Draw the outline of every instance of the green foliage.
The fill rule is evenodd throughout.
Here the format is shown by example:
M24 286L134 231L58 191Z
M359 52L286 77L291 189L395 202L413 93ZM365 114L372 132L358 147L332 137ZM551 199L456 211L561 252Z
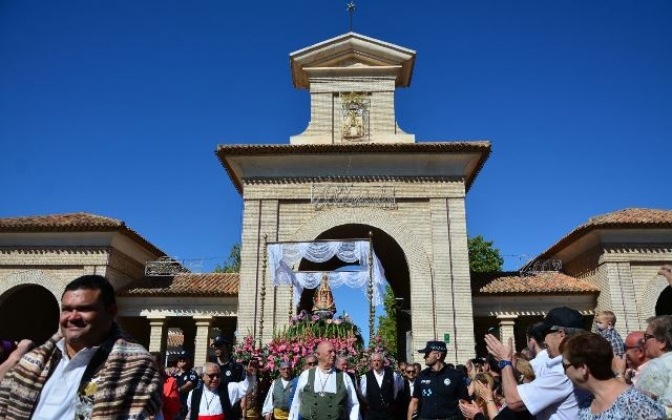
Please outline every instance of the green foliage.
M470 270L473 272L485 272L502 271L504 261L500 253L499 249L493 247L493 241L487 241L480 235L468 239L468 249Z
M378 317L378 328L377 335L381 337L385 343L388 349L394 352L393 356L396 357L397 345L397 321L396 317L397 313L395 296L391 287L387 284L385 292L383 306L384 306L385 314Z
M241 244L237 243L232 246L227 259L223 266L217 264L213 271L216 273L239 273L240 269L241 256L240 253L240 245Z

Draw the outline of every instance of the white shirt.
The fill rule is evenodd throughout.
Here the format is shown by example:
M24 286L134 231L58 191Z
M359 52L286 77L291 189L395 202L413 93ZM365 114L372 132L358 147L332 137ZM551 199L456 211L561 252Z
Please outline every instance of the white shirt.
M273 392L276 381L280 380L283 388L285 390L291 381L292 380L286 380L282 378L278 378L272 382L265 399L262 409L262 415L265 416L273 412L274 407L273 406Z
M32 418L34 420L50 420L64 418L75 418L75 413L76 401L78 389L86 369L89 363L100 346L96 346L89 348L85 348L76 353L72 359L69 358L65 349L64 339L60 339L55 345L62 351L62 357L51 376L45 384L41 392L38 403Z
M317 392L321 392L336 393L336 371L333 367L329 372L322 372L320 368L316 366L315 371L315 379L313 385L313 389ZM348 394L346 411L347 410L349 420L361 420L359 412L359 403L353 383L348 374L343 372L343 380L345 388ZM308 383L308 378L310 369L301 373L298 380L296 393L289 414L288 420L298 420L299 416L301 401L301 396L303 389Z
M393 389L394 398L396 399L399 393L403 391L404 385L400 375L396 372L392 372L393 374L393 379L394 391ZM360 391L363 396L366 396L367 384L367 375L363 375L360 380ZM385 370L383 369L380 373L374 370L373 369L374 376L379 386L379 388L382 387L382 383L384 376Z
M562 356L558 356L547 361L541 375L531 382L519 385L517 389L522 401L530 413L535 416L537 420L574 420L578 418L578 402L572 382L565 374L562 364Z
M223 414L223 408L218 393L209 390L207 387L203 386L203 392L199 407L199 415L214 415ZM232 406L243 397L247 394L250 384L256 380L256 377L248 377L246 376L243 381L237 382L230 382L228 385L229 400ZM187 399L187 405L190 412L191 408L192 395L194 390L192 389L189 393Z
M530 363L534 371L536 377L541 376L546 368L547 360L548 362L549 358L546 348L537 354L534 359L531 360Z

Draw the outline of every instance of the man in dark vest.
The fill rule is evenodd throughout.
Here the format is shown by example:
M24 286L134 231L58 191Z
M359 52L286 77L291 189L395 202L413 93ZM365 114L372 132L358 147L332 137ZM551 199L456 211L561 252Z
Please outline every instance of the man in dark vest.
M366 402L368 409L366 415L367 420L391 420L395 418L396 402L397 398L403 390L403 385L402 378L388 366L384 365L383 355L379 353L373 353L370 359L372 367L360 380L360 391Z
M459 408L459 399L469 400L468 392L463 375L456 370L447 368L445 361L447 350L445 342L437 341L428 341L425 348L419 350L420 353L424 353L424 358L427 369L423 370L415 381L413 395L407 411L407 419L412 420L414 412L419 409L419 416L420 420L427 419L459 420L464 419Z
M220 367L221 373L221 385L225 386L229 383L242 381L244 377L244 368L242 364L237 363L231 359L231 345L229 340L222 335L217 335L212 341L211 345L214 354L208 361L215 363ZM232 407L231 417L226 420L239 420L243 418L241 407L241 403L234 403Z
M317 346L316 353L318 361L318 366L306 370L300 375L297 385L297 394L293 400L289 415L289 420L360 420L359 409L359 404L354 386L350 377L345 373L334 368L335 358L335 352L333 344L328 341L323 341Z
M218 364L211 362L206 362L203 368L203 376L202 374L203 385L191 390L187 399L188 413L187 418L191 420L232 420L232 406L245 396L250 386L256 379L257 368L255 363L250 363L247 370L247 374L243 380L239 382L230 382L225 385L222 382L222 377L221 370Z
M272 382L262 408L262 414L266 420L287 420L289 413L289 401L294 389L295 384L292 380L292 370L290 362L282 361L279 366L280 377Z

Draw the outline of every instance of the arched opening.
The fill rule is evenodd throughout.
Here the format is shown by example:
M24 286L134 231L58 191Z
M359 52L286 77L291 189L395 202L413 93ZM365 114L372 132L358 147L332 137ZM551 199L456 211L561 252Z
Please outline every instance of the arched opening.
M27 338L38 344L42 344L57 331L60 310L58 301L50 291L40 285L22 285L9 290L3 295L0 301L0 323L0 337L4 339L17 340Z
M655 312L656 316L665 315L672 315L672 287L666 287L660 295L656 303Z
M404 252L397 242L383 230L363 224L347 224L334 227L320 234L315 240L368 238L372 231L374 251L383 266L387 280L395 295L398 299L397 312L397 355L402 360L406 358L406 340L407 332L411 330L411 319L410 278L408 266ZM324 270L333 271L347 264L335 258L325 263L313 263L303 259L298 269L302 271ZM297 311L305 310L309 313L312 309L314 290L304 290L298 307ZM368 333L368 325L360 325L364 334Z

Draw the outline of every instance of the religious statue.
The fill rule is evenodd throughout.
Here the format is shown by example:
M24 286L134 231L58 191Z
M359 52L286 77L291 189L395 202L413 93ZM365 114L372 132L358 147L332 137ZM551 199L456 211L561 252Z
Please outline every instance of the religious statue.
M320 286L316 289L313 300L314 304L312 310L313 314L323 317L332 317L336 312L336 308L332 292L328 283L328 275L324 272Z

